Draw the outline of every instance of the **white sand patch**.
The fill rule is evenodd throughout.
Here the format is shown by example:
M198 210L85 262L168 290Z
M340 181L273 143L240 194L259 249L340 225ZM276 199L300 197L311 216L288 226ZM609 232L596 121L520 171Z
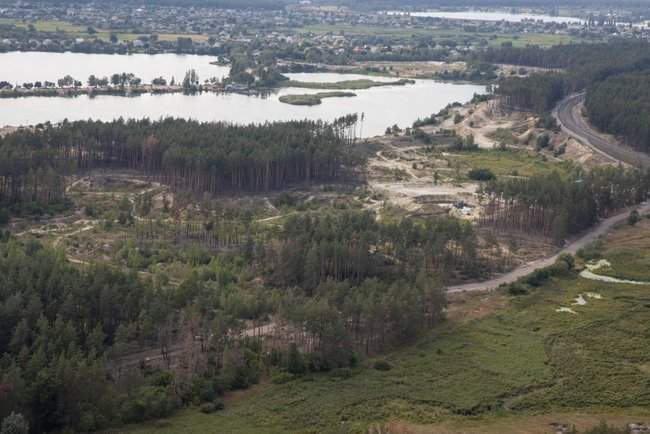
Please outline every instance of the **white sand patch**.
M587 268L580 273L580 277L591 280L599 281L609 283L617 283L637 285L649 285L650 282L634 281L633 280L619 279L614 277L597 274L594 271L604 267L611 267L611 263L604 259L602 259L594 263L589 263L584 266Z
M585 264L586 268L591 271L595 271L601 268L606 267L611 267L611 263L605 259L598 260L600 261Z
M587 302L585 298L584 298L582 294L579 294L577 298L576 296L575 301L575 302L571 304L575 305L579 305L582 306L587 304Z
M609 283L616 283L638 285L650 285L650 282L634 281L632 280L620 279L609 276L600 275L594 273L589 270L584 270L580 273L580 277L591 280L599 281Z
M577 315L577 311L576 313L573 309L565 307L561 307L557 309L556 308L556 312L563 313L570 313L576 315Z

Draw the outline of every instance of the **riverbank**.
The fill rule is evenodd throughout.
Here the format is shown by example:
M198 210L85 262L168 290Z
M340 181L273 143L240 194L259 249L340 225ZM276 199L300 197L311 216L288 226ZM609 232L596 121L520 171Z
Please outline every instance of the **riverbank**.
M71 97L83 95L93 96L98 95L127 96L136 96L142 94L195 93L196 92L224 92L228 91L235 92L238 90L229 89L220 84L208 84L187 88L181 85L156 85L147 84L135 86L97 86L30 88L32 89L22 88L4 89L0 90L0 98L42 97Z
M363 90L375 87L390 86L403 86L409 84L415 84L415 80L409 79L401 79L393 81L374 81L370 79L358 79L354 80L345 80L334 82L308 82L293 80L282 82L281 87L290 87L314 89L325 89L340 90L344 89L349 90Z

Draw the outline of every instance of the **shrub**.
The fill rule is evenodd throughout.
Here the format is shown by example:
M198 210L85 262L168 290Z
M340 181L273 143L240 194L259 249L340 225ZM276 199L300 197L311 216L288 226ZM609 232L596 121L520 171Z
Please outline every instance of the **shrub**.
M516 296L525 295L528 293L528 289L523 285L519 283L515 283L508 285L508 293L513 296Z
M550 144L550 140L551 142L550 136L547 134L543 134L539 136L538 136L536 144L537 149L542 149L547 148Z
M603 241L597 241L590 244L585 247L578 250L576 254L578 257L586 261L590 260L599 259L602 257Z
M591 429L587 430L584 434L630 434L630 428L624 428L620 429L612 426L608 426L604 421L597 426Z
M296 378L295 376L291 374L286 372L283 372L276 375L271 378L271 382L274 384L284 384L289 382L295 379Z
M305 373L306 367L302 356L297 347L296 343L291 343L289 349L287 367L288 373L299 375Z
M634 226L640 221L640 217L638 211L636 210L632 210L629 215L627 219L627 221L628 225L633 226Z
M208 414L216 412L224 409L225 408L224 404L222 400L217 400L217 401L210 403L206 403L202 405L201 404L200 411L203 413Z
M481 168L476 168L468 171L468 177L473 180L478 181L487 181L492 180L496 178L495 174L489 169Z
M380 371L389 371L391 368L391 366L387 361L383 360L377 360L373 365L373 369Z
M350 378L352 375L352 370L349 368L338 368L334 370L333 370L331 374L330 375L337 378L344 379Z
M22 414L13 412L3 420L0 430L1 434L29 434L29 425Z
M551 274L549 269L543 268L544 269L539 269L535 271L525 278L524 282L529 285L535 287L541 286L541 285L548 280Z
M0 226L5 225L9 222L10 218L9 212L5 209L4 208L0 208Z

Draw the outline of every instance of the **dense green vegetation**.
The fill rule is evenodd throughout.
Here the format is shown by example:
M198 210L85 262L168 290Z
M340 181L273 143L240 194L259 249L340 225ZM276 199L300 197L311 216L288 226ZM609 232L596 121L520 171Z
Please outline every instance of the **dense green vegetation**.
M618 75L602 82L598 82L589 88L586 96L585 105L590 121L599 128L605 131L624 137L628 144L646 152L650 152L650 126L648 122L650 118L650 74L646 71L642 72Z
M631 145L645 151L650 150L650 134L647 127L648 107L650 103L650 95L647 90L650 56L647 41L626 41L603 44L577 44L553 47L546 50L534 46L523 48L503 47L497 50L489 50L481 57L489 61L550 68L564 68L563 72L537 73L525 78L508 78L501 80L497 92L506 106L530 110L540 113L550 111L560 99L573 92L587 90L586 106L590 119L601 129L621 136Z
M141 427L130 431L138 433L189 430L212 432L224 430L236 433L256 432L264 427L264 432L337 432L343 424L349 432L365 432L369 425L388 420L400 420L423 424L434 424L447 420L452 428L468 416L487 432L521 432L522 421L513 420L509 430L489 429L490 421L516 415L524 416L550 410L568 411L598 407L594 417L595 422L611 407L649 406L645 385L650 378L647 367L650 361L644 347L646 326L650 313L647 307L647 287L611 284L584 280L566 267L560 267L556 273L526 294L511 298L508 306L491 315L473 321L449 323L429 333L415 345L392 353L379 359L390 365L390 370L376 369L372 363L352 370L347 376L321 374L298 377L284 384L262 385L253 396L234 402L223 414L209 417L187 412L172 420L165 428ZM580 293L586 297L587 305L571 306ZM557 312L557 308L570 306L577 313ZM588 298L587 293L597 294L602 298Z
M288 95L284 95L279 98L279 101L285 103L293 105L305 105L309 106L318 105L322 103L322 99L326 98L349 97L353 97L357 95L353 92L333 91L331 92L321 92L314 94Z
M587 172L577 169L564 178L557 173L533 176L524 180L518 179L497 179L486 184L481 190L488 200L481 216L482 223L499 226L505 229L529 230L538 231L561 241L568 235L578 233L588 228L596 222L598 218L606 216L613 211L642 202L647 196L650 189L650 173L644 173L637 170L626 170L620 167L598 168Z
M220 123L202 123L178 119L105 122L84 121L20 131L0 139L0 153L3 157L0 169L0 202L11 202L41 199L45 201L60 197L63 191L60 175L89 169L106 167L134 169L156 177L176 188L199 192L266 191L301 182L335 180L342 175L342 164L354 164L350 148L353 140L352 129L356 124L356 115L337 120L334 124L305 121L243 126Z

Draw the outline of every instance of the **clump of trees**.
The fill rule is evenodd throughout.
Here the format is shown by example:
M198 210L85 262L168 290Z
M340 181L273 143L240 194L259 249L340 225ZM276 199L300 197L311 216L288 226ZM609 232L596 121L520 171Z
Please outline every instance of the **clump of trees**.
M650 126L648 122L650 115L650 78L648 71L643 72L618 75L607 80L596 83L589 88L586 95L585 104L590 121L600 129L624 138L627 143L644 152L650 152Z
M486 202L481 215L481 223L496 226L508 230L534 231L552 237L560 243L567 235L579 233L594 224L599 218L608 216L612 212L639 203L646 199L650 188L650 173L620 167L611 167L597 168L588 172L577 170L565 177L560 176L557 172L543 175L537 175L524 180L518 179L499 179L489 182L482 187L482 195Z
M650 68L650 54L644 41L616 41L607 43L558 45L545 50L534 46L522 48L505 47L489 50L482 56L486 60L530 66L553 68L564 68L561 72L536 73L524 78L508 77L501 80L496 90L502 105L512 108L530 110L541 114L550 111L558 101L570 93L583 90L587 91L586 105L590 118L595 125L606 131L621 135L630 143L643 150L647 150L650 138L645 122L649 98L647 72Z
M357 116L349 116L332 123L300 121L241 126L222 123L205 123L171 118L154 122L147 120L118 120L111 122L92 121L66 122L57 127L48 125L32 131L20 131L0 138L0 200L25 200L27 196L52 199L63 194L61 175L97 168L123 168L141 171L177 189L215 193L246 191L267 191L302 182L335 180L344 175L343 166L352 166L360 161L353 159L352 147L357 121Z
M411 276L421 271L430 276L441 278L454 277L456 273L477 277L488 270L489 263L478 255L479 244L476 234L470 225L457 219L432 219L420 224L406 218L398 223L378 223L373 213L344 212L336 215L290 217L280 237L276 255L265 254L265 263L272 266L274 283L283 286L300 286L310 293L322 283L331 280L359 283L368 278L396 279Z

